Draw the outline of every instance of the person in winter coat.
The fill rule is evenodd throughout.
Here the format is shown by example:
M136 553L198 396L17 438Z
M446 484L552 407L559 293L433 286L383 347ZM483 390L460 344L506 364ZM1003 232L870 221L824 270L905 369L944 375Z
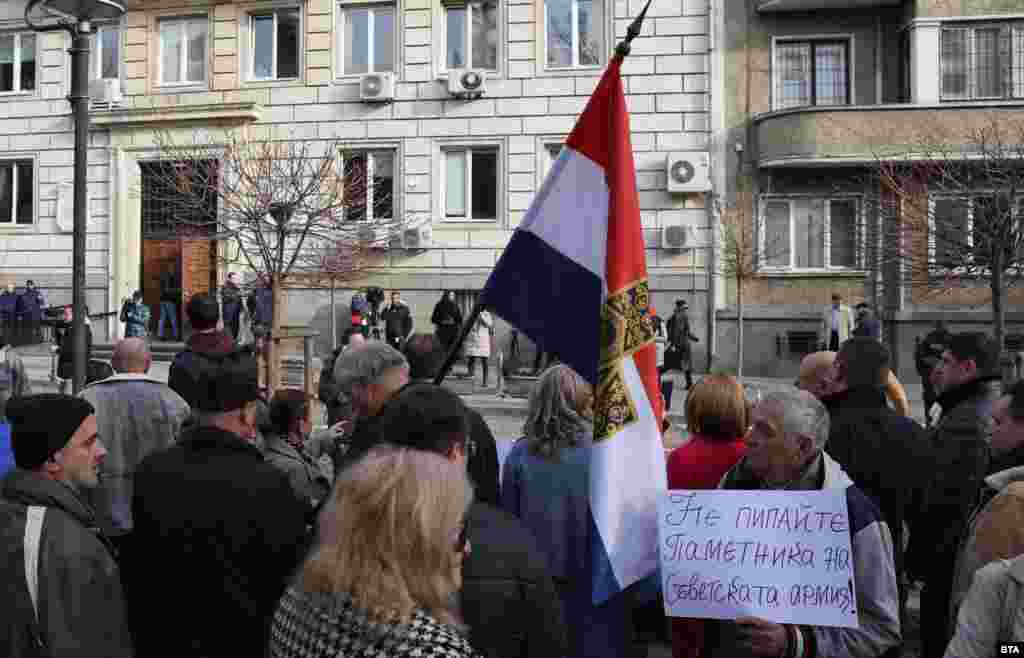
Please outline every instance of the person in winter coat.
M208 393L201 388L200 381L211 369L215 369L217 361L235 349L234 341L230 335L217 328L220 314L216 299L204 293L198 293L191 297L186 307L186 313L192 327L192 334L187 342L184 350L176 355L170 367L168 385L186 401L193 410L199 408L199 400Z
M18 297L15 308L15 313L21 324L24 339L31 342L41 341L40 326L43 311L47 306L45 297L41 291L37 289L33 280L29 279L25 285L25 289Z
M136 290L133 294L131 299L126 299L121 309L120 319L125 325L125 337L146 337L149 333L149 325L151 316L148 306L143 303L143 294L141 290Z
M8 658L87 656L129 658L133 654L119 569L111 542L98 527L95 514L81 494L96 485L106 451L97 434L97 424L92 405L80 398L57 394L44 394L12 400L7 410L12 429L12 446L17 466L0 484L0 533L4 538L0 577L8 585L0 616L0 646ZM26 543L37 558L30 585L26 575Z
M7 402L13 398L25 396L32 394L31 382L21 357L15 352L10 344L6 343L4 338L0 336L0 422L4 419Z
M707 375L692 388L686 400L686 420L691 439L672 452L667 460L668 489L715 489L723 477L744 454L746 447L743 438L749 424L747 404L742 386L733 377L726 375ZM704 620L673 617L671 621L673 658L699 658L704 644Z
M832 368L838 353L829 351L819 351L807 355L801 360L796 387L809 392L817 398L822 399L830 393ZM892 407L900 416L911 417L911 410L905 388L890 369L887 378L885 388L885 395Z
M692 332L688 315L688 301L679 298L676 302L675 310L667 323L667 337L668 347L666 351L665 366L667 370L680 370L685 372L686 390L692 387L692 351L690 343L700 341Z
M547 567L547 558L528 529L520 521L489 504L476 500L471 506L468 517L473 547L463 565L462 607L471 644L489 658L562 658L567 648L566 633L561 606ZM379 440L390 444L433 453L466 467L472 443L471 411L455 393L431 383L412 383L401 390L382 410Z
M335 449L334 439L337 429L332 429L312 435L312 424L308 418L308 402L303 390L286 388L276 391L270 403L269 416L271 431L264 439L263 451L267 461L286 474L296 494L312 508L316 509L328 496L333 478L333 468L328 471L320 465L320 457L332 455Z
M115 345L111 362L116 375L88 385L79 395L96 409L97 422L108 453L101 468L102 476L99 486L89 491L87 498L96 511L101 523L116 540L132 531L131 504L135 471L142 458L173 445L191 412L188 403L165 383L148 376L153 359L145 340L138 338L125 338Z
M232 272L227 275L226 280L221 289L222 314L225 331L237 342L240 326L240 319L243 296L237 273Z
M440 301L435 305L431 317L431 321L435 326L435 332L441 341L442 345L446 351L450 350L456 339L463 321L463 316L455 300L455 292L445 290Z
M267 335L273 323L273 294L271 281L267 275L263 274L258 277L257 285L252 290L247 300L248 308L253 327L253 334Z
M386 656L390 658L479 658L464 635L461 616L455 602L462 583L462 565L471 548L470 528L466 516L474 496L463 465L423 451L392 447L376 447L341 473L321 516L320 541L276 607L269 642L269 658L312 658L322 656Z
M932 454L933 467L925 496L925 508L919 530L911 533L906 562L910 575L925 582L921 597L921 625L929 631L922 636L923 655L929 658L942 654L950 638L949 615L957 550L988 468L990 439L992 432L991 406L1000 397L999 346L993 339L982 333L953 334L948 348L931 374L943 413L927 437L927 448Z
M0 294L0 343L13 341L16 333L16 309L18 297L14 284L8 284Z
M488 387L488 370L491 353L491 338L494 326L493 318L488 311L483 310L479 315L473 327L467 336L464 350L467 358L468 372L471 379L475 378L475 365L478 360L482 363L482 387Z
M932 420L932 408L938 398L931 377L932 372L942 359L942 357L948 346L953 334L947 330L944 321L940 320L935 323L934 329L926 335L923 339L918 341L915 348L915 365L922 382L926 426L931 426Z
M357 347L367 342L357 327L350 327L343 333L341 345L337 348L324 360L318 384L318 397L325 406L327 413L329 426L333 426L344 420L352 420L352 413L351 404L340 392L334 378L334 365L341 353Z
M314 522L312 509L294 493L286 475L266 460L256 445L259 390L256 357L244 347L202 368L194 384L204 393L197 401L198 425L185 430L174 446L147 456L137 468L132 508L134 526L133 549L146 560L133 560L129 589L133 629L140 656L265 656L271 617L279 599L309 545L308 527Z
M951 616L954 621L961 602L966 595L976 571L986 564L997 560L1014 558L1024 553L1024 381L1018 381L1008 393L996 401L992 408L993 429L990 444L992 465L989 470L991 474L986 477L958 553L952 595Z
M632 648L633 601L630 595L617 596L600 606L594 606L591 597L591 577L588 558L592 531L588 498L591 448L593 443L591 424L580 411L591 395L590 386L566 365L557 365L544 372L531 395L523 436L512 449L504 463L501 494L502 508L519 519L532 531L548 558L551 571L565 613L569 636L568 658L595 658L628 656Z
M171 329L170 339L177 340L179 336L178 325L178 308L181 301L181 287L179 277L173 265L171 268L163 271L160 276L160 312L157 330L158 339L164 340L167 335L164 330L169 322Z
M877 506L824 450L830 433L828 412L821 402L808 393L794 389L784 389L766 394L752 412L752 428L746 438L747 452L740 462L724 476L719 488L745 490L804 490L839 489L845 492L852 549L858 628L786 625L749 617L738 618L734 621L708 621L705 628L705 655L739 655L811 657L876 658L897 645L901 638L897 587L891 534Z
M66 387L73 375L74 351L73 331L69 328L64 334L61 339L58 355L58 366L57 375L60 379L64 380L61 385L62 389ZM86 336L86 353L85 360L88 368L92 355L93 335L88 307L85 307L85 324L84 328ZM65 321L70 324L73 318L73 307L67 306L65 316ZM87 380L89 379L87 369Z
M404 341L410 336L413 330L413 320L411 310L407 303L401 299L399 291L395 290L391 294L391 302L382 312L381 316L385 324L385 336L387 343L400 350Z
M880 341L882 336L880 321L875 317L874 312L870 305L865 302L862 302L856 305L855 310L857 318L855 327L851 336L860 336L873 338Z
M891 355L887 347L875 338L855 336L844 343L835 359L829 378L829 393L820 398L830 413L829 454L849 475L857 486L878 504L893 539L895 573L901 585L901 603L906 600L902 582L904 559L904 523L914 532L921 528L925 492L933 466L924 428L915 421L899 414L887 405L884 390L890 374Z
M821 332L819 339L825 350L832 351L838 351L840 345L851 337L855 328L855 319L853 310L847 305L843 303L843 296L834 292L831 296L831 304L823 309Z
M978 570L958 616L955 633L945 652L945 658L986 658L1000 654L999 648L1002 643L1024 642L1024 555L1011 560L997 560Z

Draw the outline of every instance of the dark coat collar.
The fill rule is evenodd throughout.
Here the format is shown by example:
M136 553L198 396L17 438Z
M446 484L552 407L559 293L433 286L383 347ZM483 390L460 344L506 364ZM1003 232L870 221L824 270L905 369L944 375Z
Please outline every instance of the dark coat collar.
M944 392L938 398L938 402L942 409L943 414L947 414L960 404L968 399L982 395L989 392L1000 379L998 376L988 376L984 377L980 377Z
M216 427L208 426L199 426L185 432L178 443L186 450L192 452L205 452L209 451L222 452L236 452L253 455L262 460L263 456L259 449L248 441L232 433Z
M844 408L878 408L887 406L885 394L881 389L868 386L863 386L845 390L823 398L822 401L830 413Z

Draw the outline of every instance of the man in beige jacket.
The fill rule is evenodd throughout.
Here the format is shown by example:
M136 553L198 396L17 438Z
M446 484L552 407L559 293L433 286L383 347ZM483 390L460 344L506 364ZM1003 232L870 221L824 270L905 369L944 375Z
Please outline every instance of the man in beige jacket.
M842 296L838 292L831 295L832 304L824 309L822 318L821 343L828 351L838 352L840 345L852 336L855 325L855 319L853 311L848 305L844 304Z

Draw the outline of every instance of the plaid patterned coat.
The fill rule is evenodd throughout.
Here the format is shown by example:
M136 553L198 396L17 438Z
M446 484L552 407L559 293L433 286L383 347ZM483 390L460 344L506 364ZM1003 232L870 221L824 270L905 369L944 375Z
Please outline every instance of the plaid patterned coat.
M275 613L270 634L269 658L483 658L454 627L441 623L422 611L416 611L408 624L383 624L370 621L363 612L354 607L350 598L344 595L333 596L306 593L292 586L284 594Z

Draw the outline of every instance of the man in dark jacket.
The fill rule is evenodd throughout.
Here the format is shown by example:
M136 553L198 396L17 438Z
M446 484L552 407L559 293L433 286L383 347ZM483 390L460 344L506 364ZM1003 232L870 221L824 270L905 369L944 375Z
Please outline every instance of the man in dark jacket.
M222 315L224 319L224 328L234 341L238 338L242 299L242 292L238 283L238 274L234 272L230 272L227 276L224 286L221 289Z
M84 500L81 492L98 485L99 468L107 452L97 436L97 424L92 405L79 398L54 393L11 399L7 412L12 428L12 447L17 466L3 481L0 508L0 535L5 539L0 547L0 577L7 585L7 595L0 607L0 643L4 656L92 656L129 657L133 655L119 571L111 544L98 527L94 512ZM38 560L32 573L36 598L33 602L26 576L26 542Z
M932 420L932 408L936 401L937 395L931 379L932 372L941 360L943 354L947 348L952 335L946 328L943 320L938 320L933 330L917 343L915 350L915 365L922 382L926 426L930 427Z
M235 347L232 337L217 328L218 321L220 316L217 301L210 295L200 293L192 296L187 305L186 311L193 330L184 350L176 355L169 371L168 385L186 401L193 410L198 409L198 399L206 393L200 389L199 380L215 367L214 362L232 351Z
M470 424L470 439L471 445L468 462L468 471L475 488L476 499L491 505L499 505L499 469L496 441L486 421L478 411L467 407L467 413ZM421 383L432 382L440 370L446 356L437 335L422 333L412 335L408 341L403 352L409 363L411 381Z
M830 414L828 452L843 468L858 487L878 504L893 538L895 572L899 583L903 572L903 524L907 521L912 531L918 528L927 476L931 471L923 428L914 421L895 412L887 404L885 390L890 371L891 357L889 349L874 337L854 337L844 342L834 362L827 387L828 393L821 398ZM901 587L901 602L905 600Z
M41 339L40 324L43 309L47 307L44 295L36 288L33 280L29 279L26 283L24 292L18 297L15 308L16 316L20 319L24 332L24 339L31 341L37 341Z
M257 284L251 292L247 300L247 306L255 334L259 329L266 333L270 330L273 320L273 294L270 279L265 275L260 275Z
M945 353L931 374L943 413L928 436L927 447L933 454L934 467L925 497L925 512L919 529L912 532L906 563L907 569L925 583L921 598L921 625L924 630L922 655L928 658L942 655L950 638L949 613L953 575L957 550L988 465L989 443L992 431L991 407L1000 395L999 370L999 347L995 340L982 333L953 334Z
M546 557L529 531L520 521L478 498L471 507L466 524L467 536L472 548L463 565L462 612L470 631L471 644L487 658L561 658L568 650L566 630L560 600L548 571ZM412 383L383 406L376 440L438 454L456 463L466 464L472 446L470 411L456 394L428 383Z
M178 307L181 297L181 288L177 274L174 269L167 269L160 276L160 310L157 335L161 341L165 339L165 328L169 321L171 328L171 340L177 340L179 335L178 328Z
M881 340L881 323L874 315L873 310L869 304L861 301L855 308L857 318L856 325L853 331L853 336L858 336L869 337L877 340Z
M677 358L672 360L678 362L671 364L665 363L671 369L678 369L684 371L686 380L686 390L690 389L692 385L692 351L690 343L700 340L692 333L688 313L688 302L680 298L676 303L675 311L667 323L667 341L670 349L677 353Z
M196 380L199 425L183 433L176 445L148 456L137 468L132 508L134 527L133 549L145 560L134 560L129 591L131 608L140 612L132 620L139 656L265 656L271 614L308 545L307 528L312 521L312 511L296 496L285 474L266 461L256 446L258 385L256 357L245 348L224 355L198 372Z
M413 331L413 321L410 308L400 297L400 292L396 290L391 292L391 304L382 311L382 318L385 324L385 334L387 342L397 349L401 349L402 343Z

